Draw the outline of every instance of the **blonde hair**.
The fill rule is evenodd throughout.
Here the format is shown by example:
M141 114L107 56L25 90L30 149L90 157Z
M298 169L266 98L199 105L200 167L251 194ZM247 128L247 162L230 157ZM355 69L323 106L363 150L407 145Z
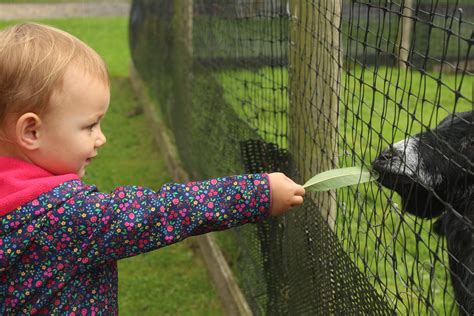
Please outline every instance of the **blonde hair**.
M55 89L61 88L63 78L67 68L72 64L81 67L86 73L95 77L109 85L109 78L106 65L102 58L91 48L77 38L66 32L49 26L33 23L21 23L0 31L0 124L4 121L7 114L12 113L22 114L28 112L40 113L45 110Z

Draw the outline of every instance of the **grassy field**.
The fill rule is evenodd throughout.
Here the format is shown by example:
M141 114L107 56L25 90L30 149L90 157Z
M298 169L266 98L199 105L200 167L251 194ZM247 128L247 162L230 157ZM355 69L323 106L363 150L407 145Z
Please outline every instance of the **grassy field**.
M452 291L450 287L447 274L447 255L443 240L431 232L431 221L424 221L400 212L400 198L387 189L380 190L376 184L366 184L359 187L338 190L338 203L337 234L347 252L383 296L394 305L400 314L416 314L447 313L453 304ZM340 166L361 165L369 166L381 150L392 143L419 132L428 127L433 127L449 113L472 110L473 77L465 76L461 86L460 75L430 73L425 76L415 71L400 71L387 67L356 69L343 73L340 86L339 157ZM267 141L277 143L283 148L287 147L286 139L278 136L287 129L288 94L286 90L278 87L288 87L287 68L262 68L254 71L224 71L217 75L223 88L225 101ZM431 306L427 308L421 297L430 297ZM456 101L456 90L464 97Z
M161 154L154 144L142 114L134 115L138 106L134 98L128 78L128 70L130 59L127 43L127 18L92 18L90 19L76 19L39 21L63 29L79 37L99 52L107 61L112 78L112 92L110 109L103 123L108 142L89 169L85 178L85 182L97 184L102 191L108 191L117 185L138 184L157 189L164 183L170 181ZM150 253L119 261L119 306L121 315L221 315L222 311L216 292L208 277L203 261L194 250L195 246L191 239ZM0 22L0 28L15 22Z

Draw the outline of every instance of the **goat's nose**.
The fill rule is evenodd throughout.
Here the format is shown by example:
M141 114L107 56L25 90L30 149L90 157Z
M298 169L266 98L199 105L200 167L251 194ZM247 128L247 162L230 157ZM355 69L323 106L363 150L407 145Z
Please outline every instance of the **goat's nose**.
M390 147L381 153L379 157L379 160L389 160L395 157L399 156L397 150L391 146Z

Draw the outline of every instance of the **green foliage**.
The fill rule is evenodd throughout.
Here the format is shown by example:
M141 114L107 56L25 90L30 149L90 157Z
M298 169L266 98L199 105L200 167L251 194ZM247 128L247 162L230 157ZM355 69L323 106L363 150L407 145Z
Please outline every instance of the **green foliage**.
M341 188L352 185L360 184L371 181L372 181L377 179L369 171L364 168L358 167L349 167L345 168L334 169L322 172L316 175L307 181L303 186L307 192L315 192L324 191Z

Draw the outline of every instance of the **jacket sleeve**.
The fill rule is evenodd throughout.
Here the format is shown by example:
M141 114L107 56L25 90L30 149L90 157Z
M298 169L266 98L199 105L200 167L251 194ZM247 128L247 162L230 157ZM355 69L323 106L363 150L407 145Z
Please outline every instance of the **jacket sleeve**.
M80 237L74 249L79 250L77 261L88 265L136 255L180 241L190 236L226 229L236 226L261 220L269 215L271 200L268 174L251 174L227 177L183 184L165 184L158 193L144 187L132 186L118 187L110 195L98 192L92 192L82 197L81 205L76 205L76 232Z

